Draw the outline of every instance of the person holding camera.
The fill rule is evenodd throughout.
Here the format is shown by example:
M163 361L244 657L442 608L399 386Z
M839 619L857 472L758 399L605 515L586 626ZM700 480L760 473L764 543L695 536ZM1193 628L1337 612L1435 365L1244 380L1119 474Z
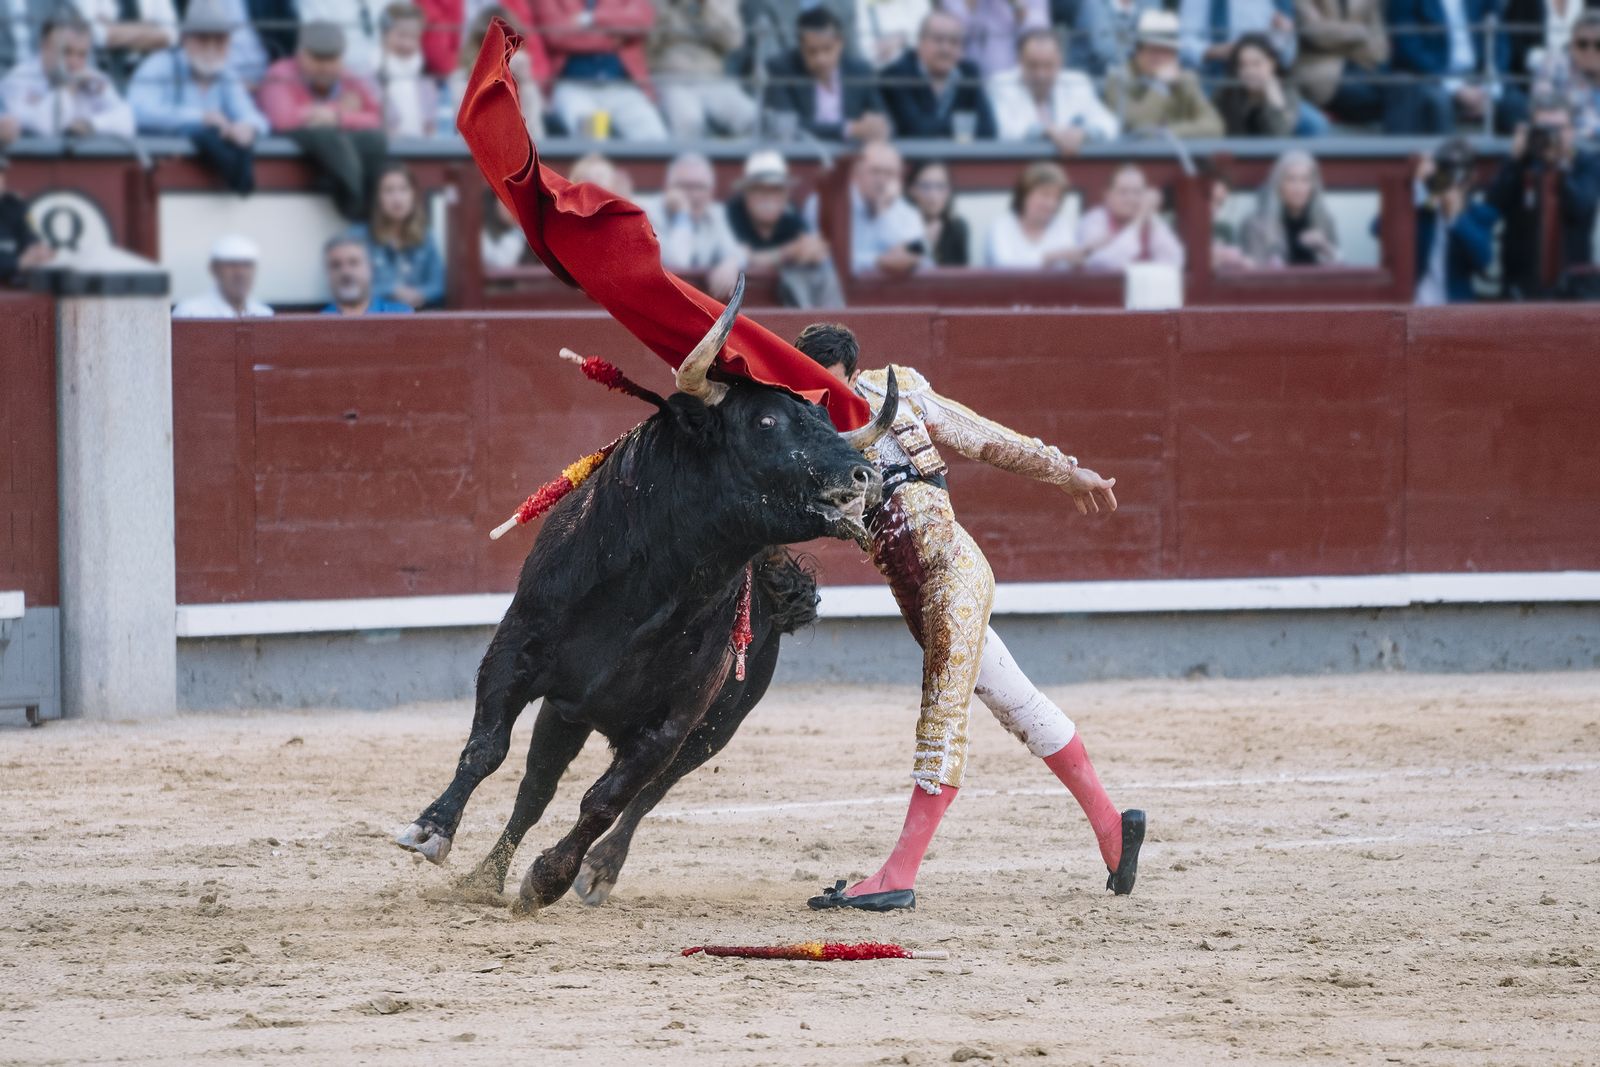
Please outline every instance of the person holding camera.
M1415 179L1417 249L1415 259L1416 282L1415 304L1429 306L1476 300L1473 277L1489 267L1493 253L1493 233L1498 217L1493 207L1472 197L1473 152L1465 139L1455 138L1442 145L1433 155L1420 159Z
M1600 199L1600 154L1577 147L1570 104L1561 96L1543 93L1532 102L1530 122L1518 125L1512 138L1511 153L1488 190L1487 199L1505 222L1501 246L1502 294L1509 299L1542 299L1570 290L1573 269L1593 264L1592 238Z

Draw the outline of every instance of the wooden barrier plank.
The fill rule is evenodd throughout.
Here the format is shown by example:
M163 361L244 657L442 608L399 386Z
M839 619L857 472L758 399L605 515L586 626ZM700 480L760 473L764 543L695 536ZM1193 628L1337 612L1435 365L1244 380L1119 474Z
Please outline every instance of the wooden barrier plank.
M0 589L22 592L29 606L56 606L59 601L55 327L54 306L48 297L0 292Z

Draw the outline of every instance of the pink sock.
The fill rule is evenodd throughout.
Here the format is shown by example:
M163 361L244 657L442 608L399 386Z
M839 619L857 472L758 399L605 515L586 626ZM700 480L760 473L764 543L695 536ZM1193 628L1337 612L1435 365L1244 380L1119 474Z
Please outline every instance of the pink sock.
M900 838L890 857L877 873L846 890L848 896L913 888L922 861L936 830L946 811L955 798L958 789L948 785L941 786L940 794L930 794L915 784Z
M1100 782L1079 735L1075 735L1063 749L1043 759L1045 763L1069 790L1085 812L1095 832L1103 859L1109 870L1115 870L1120 863L1122 847L1121 814L1110 799Z

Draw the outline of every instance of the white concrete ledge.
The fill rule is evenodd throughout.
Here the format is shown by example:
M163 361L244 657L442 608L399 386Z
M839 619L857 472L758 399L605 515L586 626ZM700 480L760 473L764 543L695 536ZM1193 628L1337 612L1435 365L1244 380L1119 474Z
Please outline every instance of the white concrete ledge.
M1600 601L1600 571L1413 574L1233 579L1023 583L1001 583L994 603L997 615L1287 610L1292 609L1365 609L1439 603L1519 603ZM177 636L193 638L495 625L510 603L510 594L469 594L463 595L185 605L177 608ZM895 617L899 612L884 586L824 586L820 611L824 618ZM8 595L0 592L0 618Z
M19 619L23 617L25 609L25 594L21 591L0 591L0 619Z

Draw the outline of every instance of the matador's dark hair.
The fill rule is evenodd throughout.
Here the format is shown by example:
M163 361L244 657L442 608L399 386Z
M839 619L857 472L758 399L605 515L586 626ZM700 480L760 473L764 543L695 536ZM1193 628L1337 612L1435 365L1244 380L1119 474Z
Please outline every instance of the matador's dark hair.
M820 322L805 327L795 341L795 347L823 367L829 367L843 363L847 377L855 373L859 358L859 344L853 332L843 324Z

